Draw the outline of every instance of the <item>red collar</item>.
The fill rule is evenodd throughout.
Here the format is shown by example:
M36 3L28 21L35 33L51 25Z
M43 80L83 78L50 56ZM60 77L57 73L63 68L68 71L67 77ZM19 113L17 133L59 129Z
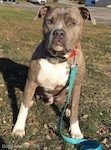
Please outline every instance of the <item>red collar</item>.
M74 49L66 54L65 54L63 58L61 57L54 57L56 58L48 56L47 57L48 61L54 64L59 63L61 63L67 61L68 58L75 57L77 53L77 49L79 48L79 45L76 45Z
M69 57L69 58L72 57L76 56L76 53L79 46L77 44L74 49L70 52Z

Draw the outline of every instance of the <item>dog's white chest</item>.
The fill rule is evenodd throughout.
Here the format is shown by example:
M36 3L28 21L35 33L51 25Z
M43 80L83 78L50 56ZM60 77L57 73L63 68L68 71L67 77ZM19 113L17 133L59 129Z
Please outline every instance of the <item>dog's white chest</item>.
M43 87L47 90L54 90L56 86L64 86L66 83L68 79L69 75L69 70L70 70L68 65L67 62L57 64L53 64L44 59L40 59L39 64L40 62L40 69L37 80L38 80L42 87Z

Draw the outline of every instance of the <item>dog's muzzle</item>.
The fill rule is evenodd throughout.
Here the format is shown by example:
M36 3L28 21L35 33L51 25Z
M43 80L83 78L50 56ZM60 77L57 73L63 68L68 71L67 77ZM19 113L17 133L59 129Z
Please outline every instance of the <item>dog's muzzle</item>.
M60 39L64 38L65 34L65 31L62 29L57 29L53 31L53 35L56 39L57 38L59 37Z
M50 47L48 51L50 54L51 55L54 57L61 56L65 55L65 47L63 43L63 40L65 36L65 31L62 29L55 29L52 33L52 38L53 36L52 41L50 45Z
M65 47L64 41L66 34L64 30L62 29L55 29L54 31L53 29L51 36L52 34L52 39L50 44L48 48L47 46L48 54L49 52L48 60L53 63L58 63L66 61L65 55L67 52L66 48Z

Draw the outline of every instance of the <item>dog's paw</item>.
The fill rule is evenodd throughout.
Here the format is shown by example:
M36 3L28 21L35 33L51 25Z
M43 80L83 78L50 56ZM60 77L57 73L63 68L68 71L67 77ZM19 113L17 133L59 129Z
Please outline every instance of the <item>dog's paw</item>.
M70 125L70 133L72 138L76 138L79 139L83 138L83 134L82 134L80 129L79 126L78 121Z
M65 112L66 117L70 117L71 113L71 111L68 107Z
M26 135L25 134L24 126L21 125L23 124L16 123L12 131L12 135L13 135L17 136L21 138Z
M72 138L81 139L83 138L83 134L80 132L71 132L71 136Z
M23 129L15 129L15 127L12 131L12 135L19 136L17 137L23 138L24 135L25 137L25 130Z

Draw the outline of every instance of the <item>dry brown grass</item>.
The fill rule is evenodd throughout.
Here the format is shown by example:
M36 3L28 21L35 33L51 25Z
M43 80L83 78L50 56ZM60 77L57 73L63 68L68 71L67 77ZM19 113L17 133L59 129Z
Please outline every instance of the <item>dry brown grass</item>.
M16 118L17 108L19 108L22 97L22 93L26 78L28 69L29 61L33 52L37 45L40 41L42 37L41 32L42 20L32 21L37 12L25 10L19 8L15 8L11 6L0 5L0 70L1 74L0 75L0 130L1 136L2 146L6 144L8 148L13 150L22 149L22 150L27 149L31 150L35 148L37 150L46 150L44 149L53 150L69 150L74 149L72 145L65 142L61 139L57 133L57 126L59 118L57 109L55 110L51 107L47 106L43 101L38 101L29 112L26 129L26 135L23 139L19 139L11 136L11 131L13 124L13 117ZM79 109L80 111L79 115L81 128L87 138L88 137L99 140L103 143L104 149L109 150L111 149L111 83L111 66L110 68L111 60L111 26L103 25L98 25L94 26L90 23L86 22L81 43L82 43L83 50L86 61L86 65L87 69L82 89L81 97L81 101ZM61 105L59 109L61 112ZM63 130L67 133L66 129Z

